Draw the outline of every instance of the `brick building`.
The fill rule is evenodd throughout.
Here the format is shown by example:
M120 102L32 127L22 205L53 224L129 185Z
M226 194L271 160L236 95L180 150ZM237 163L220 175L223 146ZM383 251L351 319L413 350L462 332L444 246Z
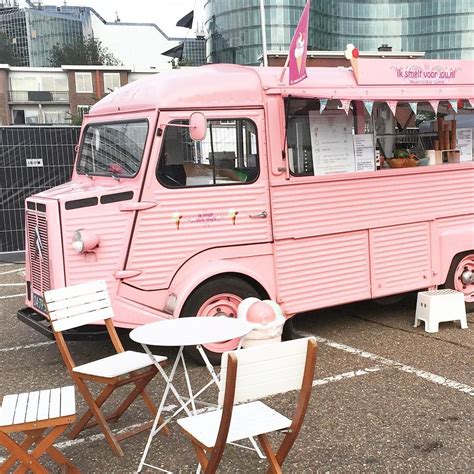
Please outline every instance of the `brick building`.
M152 69L137 71L121 66L64 66L60 68L46 68L12 67L0 63L0 125L59 124L70 124L76 116L81 116L89 110L90 106L112 91L144 76L157 73Z

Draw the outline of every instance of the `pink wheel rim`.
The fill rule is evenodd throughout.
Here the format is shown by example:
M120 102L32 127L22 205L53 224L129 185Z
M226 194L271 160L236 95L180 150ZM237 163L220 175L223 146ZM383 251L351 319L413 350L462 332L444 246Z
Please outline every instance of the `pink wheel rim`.
M462 259L459 263L456 269L454 277L454 289L463 293L465 298L465 302L474 302L474 286L472 283L468 284L463 283L461 278L464 272L469 271L474 272L474 254L471 254Z
M198 312L198 317L210 317L223 316L237 318L237 309L239 304L243 299L231 293L221 293L213 296L204 302L199 309ZM217 343L207 344L203 346L209 350L216 353L222 353L237 348L239 340L240 339L237 338Z

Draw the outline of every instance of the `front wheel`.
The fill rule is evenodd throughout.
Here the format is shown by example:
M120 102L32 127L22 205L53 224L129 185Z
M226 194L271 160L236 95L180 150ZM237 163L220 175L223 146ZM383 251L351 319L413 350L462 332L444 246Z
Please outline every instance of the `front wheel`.
M236 277L226 277L226 278L210 280L199 287L191 294L185 303L181 312L180 317L189 317L193 316L204 317L224 316L237 318L237 309L240 302L244 299L250 297L262 298L262 296L254 287L247 282ZM232 340L209 344L203 346L209 361L214 365L219 365L222 353L228 351L236 349L239 341L237 338ZM189 346L184 349L193 359L199 363L203 363L201 356L195 347Z
M474 312L474 250L457 255L453 260L444 287L447 288L462 292L465 300L467 312Z

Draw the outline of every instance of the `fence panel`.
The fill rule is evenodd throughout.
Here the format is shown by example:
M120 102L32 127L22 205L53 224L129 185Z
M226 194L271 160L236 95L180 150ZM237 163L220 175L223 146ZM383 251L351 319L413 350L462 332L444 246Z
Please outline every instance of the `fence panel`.
M79 141L80 127L44 127L26 126L21 127L12 126L0 128L0 254L24 251L24 202L26 197L63 183L69 180L71 175L75 153L75 146Z

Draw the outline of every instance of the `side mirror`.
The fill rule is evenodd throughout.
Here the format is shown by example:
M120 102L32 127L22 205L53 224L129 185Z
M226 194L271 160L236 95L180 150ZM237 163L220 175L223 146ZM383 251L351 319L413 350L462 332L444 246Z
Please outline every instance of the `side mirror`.
M191 114L189 122L189 132L190 136L193 141L201 141L205 139L207 130L207 122L206 118L204 114L199 112L195 112Z

